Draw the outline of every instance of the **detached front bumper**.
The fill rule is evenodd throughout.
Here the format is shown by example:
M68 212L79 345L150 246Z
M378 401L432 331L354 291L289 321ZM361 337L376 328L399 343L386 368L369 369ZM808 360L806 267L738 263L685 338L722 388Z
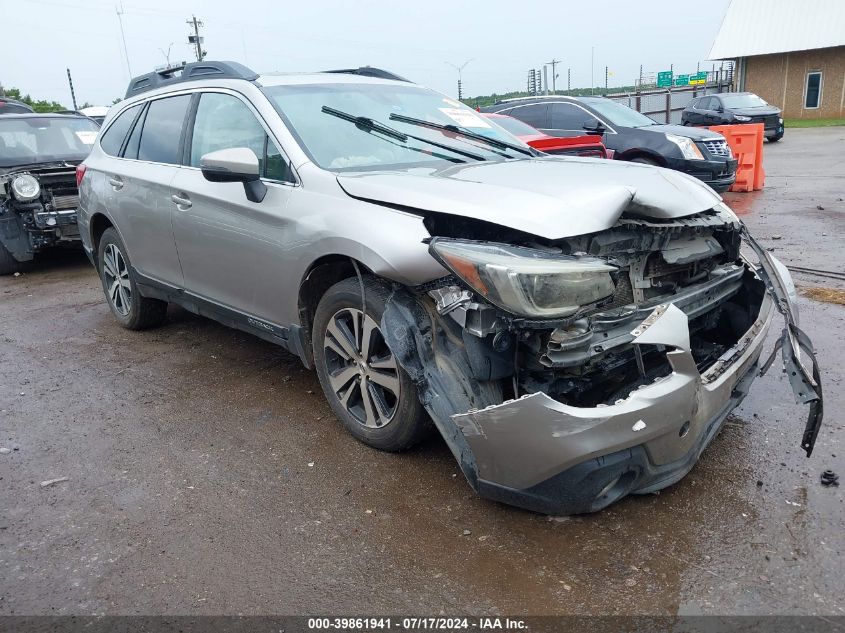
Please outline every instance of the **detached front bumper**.
M779 312L785 323L777 348L782 351L784 367L798 402L810 404L810 411L800 446L810 455L822 420L822 393L819 372L808 337L798 327L794 288L785 268L751 238L743 228L742 236L759 257L759 265L747 264L761 299L746 331L703 373L699 372L691 351L689 321L682 302L660 305L632 330L632 344L665 350L672 372L634 390L610 406L576 407L560 403L541 391L499 404L486 382L472 379L473 371L454 321L437 319L433 308L398 290L388 299L381 325L387 344L419 389L422 401L447 443L471 486L483 497L549 514L572 514L598 511L628 494L653 492L677 482L690 470L721 427L725 418L744 398L761 365L764 371L771 365L774 354L761 364L760 358L771 324ZM476 402L498 403L473 409Z
M720 428L725 417L745 397L756 373L757 365L775 310L771 298L765 297L758 318L732 349L701 376L690 352L686 314L671 304L657 308L635 332L634 344L660 344L672 349L667 354L673 373L637 390L613 405L588 408L566 406L539 392L478 411L452 416L474 453L478 472L478 492L483 496L543 513L568 514L596 511L631 493L651 492L675 483L689 471Z

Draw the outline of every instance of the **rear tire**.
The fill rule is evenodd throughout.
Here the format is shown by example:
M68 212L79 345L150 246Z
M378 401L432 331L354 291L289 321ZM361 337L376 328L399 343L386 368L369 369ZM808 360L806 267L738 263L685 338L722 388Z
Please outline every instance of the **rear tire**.
M362 294L359 278L350 278L333 285L321 299L315 314L312 337L313 352L317 373L324 393L335 414L355 438L371 447L390 452L403 451L418 443L430 432L432 425L418 397L417 387L396 360L381 334L380 324L390 290L383 282L368 276L363 279L366 310L362 310Z
M140 330L155 327L162 324L166 319L167 302L141 296L138 290L134 271L129 260L125 246L114 228L108 228L103 233L100 239L98 250L99 270L105 296L113 314L121 326L130 330Z
M20 271L21 267L19 262L13 257L4 244L0 243L0 276L9 275Z

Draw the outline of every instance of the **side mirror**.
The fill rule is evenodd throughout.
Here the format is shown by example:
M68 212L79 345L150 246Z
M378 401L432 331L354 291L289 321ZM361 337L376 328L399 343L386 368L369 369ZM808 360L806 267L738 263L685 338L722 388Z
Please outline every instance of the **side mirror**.
M583 122L582 127L585 131L589 131L599 135L603 135L606 129L598 119L594 118L589 118Z
M242 182L247 199L257 203L262 201L266 194L267 188L260 179L259 159L253 151L245 147L238 147L219 150L203 155L200 160L200 167L204 177L211 182Z

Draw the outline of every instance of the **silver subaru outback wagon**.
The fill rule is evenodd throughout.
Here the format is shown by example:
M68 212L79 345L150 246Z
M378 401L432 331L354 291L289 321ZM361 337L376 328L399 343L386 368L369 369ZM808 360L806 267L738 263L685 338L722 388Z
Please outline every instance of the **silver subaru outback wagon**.
M597 511L628 494L659 490L687 474L758 373L775 359L760 361L767 333L776 318L784 323L778 347L797 400L811 407L799 441L809 457L822 420L821 382L810 341L799 328L794 288L786 268L755 242L738 218L709 187L677 171L609 160L553 157L537 152L463 104L376 68L260 77L238 63L202 62L132 79L125 100L113 107L91 154L79 168L81 235L116 320L135 331L164 323L168 302L282 345L317 371L326 399L350 433L368 445L391 452L410 448L434 427L441 433L473 489L484 497L550 514Z

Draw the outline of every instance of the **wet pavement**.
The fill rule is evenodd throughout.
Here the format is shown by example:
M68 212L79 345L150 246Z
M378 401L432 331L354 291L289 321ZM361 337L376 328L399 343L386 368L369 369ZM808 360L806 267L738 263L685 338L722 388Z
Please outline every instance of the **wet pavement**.
M751 393L687 478L659 494L628 498L597 515L552 519L479 499L466 484L444 443L437 438L404 455L383 454L361 445L344 432L323 398L315 375L301 368L296 358L269 344L171 306L166 326L139 334L119 329L106 306L96 276L84 256L69 252L44 259L31 273L0 279L0 446L12 449L0 459L0 614L312 614L316 613L543 614L845 614L842 583L845 566L845 487L822 487L819 476L828 467L845 475L842 393L845 307L802 299L802 324L814 340L825 375L826 419L811 460L799 447L806 410L793 403L787 382L774 370L754 383ZM767 188L759 193L725 195L756 234L788 264L841 271L845 187L844 128L787 131L784 141L766 147ZM800 274L798 285L839 288L834 280ZM68 480L41 488L42 481L64 477Z

